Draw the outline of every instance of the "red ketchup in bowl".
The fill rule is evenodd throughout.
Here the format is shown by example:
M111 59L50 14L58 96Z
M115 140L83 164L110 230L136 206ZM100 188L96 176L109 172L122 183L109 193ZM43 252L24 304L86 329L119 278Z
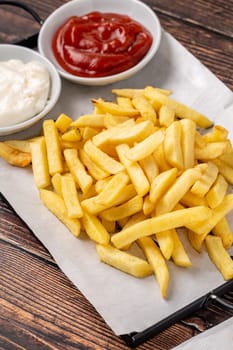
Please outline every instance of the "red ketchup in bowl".
M153 40L149 31L143 26L128 16L114 13L92 12L80 17L73 16L68 19L64 24L60 26L53 37L52 46L53 52L60 66L66 71L74 75L82 77L103 77L119 73L128 69L136 65L146 54L150 48Z

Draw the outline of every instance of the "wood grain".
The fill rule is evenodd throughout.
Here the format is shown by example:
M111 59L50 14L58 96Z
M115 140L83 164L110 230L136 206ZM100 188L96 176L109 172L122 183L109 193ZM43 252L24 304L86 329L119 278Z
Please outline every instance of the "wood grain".
M0 346L0 350L59 350L68 349L97 350L104 349L122 350L127 348L124 342L112 332L93 307L73 284L62 273L49 253L37 239L26 225L15 213L4 198L0 194ZM232 75L233 61L233 0L199 0L195 1L187 0L145 0L157 13L164 29L169 32L226 84L229 88L233 90L233 79ZM170 350L175 346L232 316L232 311L212 302L204 308L175 324L137 348L140 350ZM13 43L37 33L40 27L27 12L7 5L0 6L0 43ZM32 7L44 21L55 8L68 1L58 0L33 1L25 0L24 3ZM225 300L233 303L233 290L224 296Z

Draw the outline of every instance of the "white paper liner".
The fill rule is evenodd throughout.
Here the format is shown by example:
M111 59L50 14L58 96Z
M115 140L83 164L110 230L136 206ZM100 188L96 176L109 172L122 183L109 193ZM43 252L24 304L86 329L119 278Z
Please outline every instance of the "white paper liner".
M210 261L205 251L200 255L190 248L189 244L183 236L193 266L187 269L180 268L169 262L170 280L168 296L166 300L162 300L158 286L153 276L143 279L137 279L114 269L98 261L94 243L86 239L76 239L68 231L41 203L30 169L21 169L10 166L0 159L0 190L15 210L49 251L61 269L93 305L107 323L117 335L143 330L177 311L208 292L224 283L223 278ZM93 108L89 99L101 97L105 99L113 98L111 88L142 88L146 85L156 86L173 90L174 98L203 112L212 120L227 127L230 132L231 141L233 141L233 93L167 32L163 32L161 45L158 53L147 67L137 75L127 80L109 86L99 87L90 87L71 84L67 81L63 81L61 98L48 118L56 118L62 111L75 119L82 114L91 112ZM21 139L32 136L39 132L38 125L16 136Z

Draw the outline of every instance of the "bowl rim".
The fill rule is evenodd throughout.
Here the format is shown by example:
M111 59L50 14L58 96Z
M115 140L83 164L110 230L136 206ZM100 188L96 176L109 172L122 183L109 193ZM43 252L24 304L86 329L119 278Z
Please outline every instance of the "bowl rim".
M52 56L51 60L62 77L73 82L86 85L99 85L110 84L127 78L131 76L139 71L153 58L157 51L160 45L161 40L162 32L160 21L156 13L148 5L143 2L139 0L124 0L124 2L128 2L136 6L139 6L145 10L150 15L153 20L155 24L156 32L156 39L150 29L151 28L146 27L146 24L141 22L151 33L153 37L153 41L151 47L143 58L134 66L122 72L108 76L102 77L82 77L74 75L65 71L59 64L53 54L51 49ZM72 8L77 4L86 2L84 0L72 0L57 8L57 9L50 14L44 22L39 32L38 39L38 50L43 56L47 57L46 53L44 49L46 33L50 30L50 25L56 21L58 16L65 11L71 7ZM118 10L114 10L114 7L112 12L117 13ZM68 17L68 16L63 18L64 22ZM96 1L92 1L93 5Z
M0 44L0 49L7 50L11 51L16 53L20 51L28 54L28 61L36 60L37 57L39 62L44 62L49 72L51 84L50 90L49 97L44 108L40 112L28 119L24 121L20 122L16 124L5 126L0 127L0 136L12 134L17 132L22 131L31 126L43 118L54 106L58 100L61 92L61 88L62 84L61 82L61 78L57 70L51 61L36 51L32 49L23 46L11 44ZM9 59L18 59L16 57L9 57ZM53 87L56 86L56 89ZM20 57L19 59L22 60Z

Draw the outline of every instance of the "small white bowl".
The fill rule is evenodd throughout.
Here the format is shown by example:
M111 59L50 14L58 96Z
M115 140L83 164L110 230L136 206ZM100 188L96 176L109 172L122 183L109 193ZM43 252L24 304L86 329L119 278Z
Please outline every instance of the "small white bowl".
M46 116L54 106L58 100L61 92L61 79L56 69L50 61L35 51L24 47L15 45L7 44L0 44L0 61L7 61L11 59L16 59L20 60L25 63L32 61L37 61L44 65L48 69L50 76L50 92L48 100L44 108L41 112L26 120L22 122L12 125L0 127L0 136L13 134L24 130L28 128Z
M38 43L39 52L50 60L55 65L61 76L75 83L86 85L94 85L96 86L109 84L128 78L141 70L153 57L158 49L161 38L161 26L158 18L151 8L138 0L73 0L63 5L53 12L46 20L42 26L39 34ZM153 38L152 46L150 48L148 52L140 62L133 67L123 72L109 76L96 78L88 77L81 77L73 75L67 72L59 65L54 56L51 45L55 31L71 16L80 16L94 11L115 13L127 15L144 26L151 34Z

